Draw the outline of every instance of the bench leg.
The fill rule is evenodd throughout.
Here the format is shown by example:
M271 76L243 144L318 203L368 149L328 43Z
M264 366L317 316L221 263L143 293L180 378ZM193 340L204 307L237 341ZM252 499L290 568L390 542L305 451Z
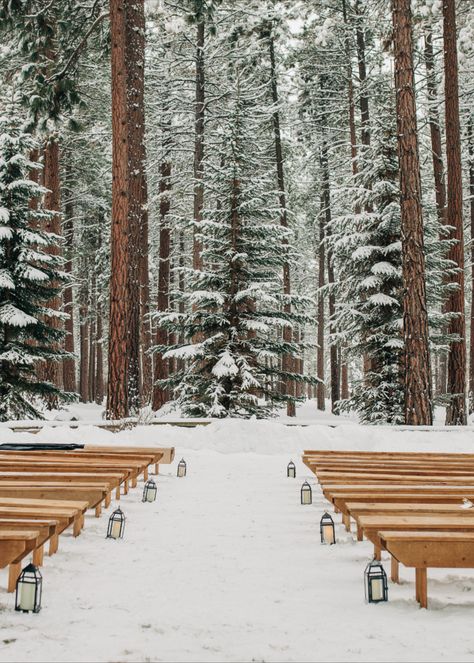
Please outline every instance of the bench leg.
M111 502L111 494L109 491L106 495L104 502L104 507L107 508L110 506Z
M57 552L59 543L59 535L55 534L51 537L49 547L49 556L51 556Z
M344 513L342 517L342 521L344 524L346 531L349 532L351 531L350 515L346 513Z
M148 469L148 465L145 469L144 467L143 476L143 480L146 482L148 479L149 474Z
M159 463L155 463L155 474L158 475L159 473Z
M374 559L377 561L381 561L381 550L380 546L374 544Z
M102 511L102 507L100 502L95 508L95 517L98 518L100 517Z
M363 530L358 524L357 529L357 540L359 541L363 541Z
M419 603L421 608L427 608L427 568L416 568L416 598Z
M10 593L15 591L18 578L21 572L21 561L20 563L10 564L9 569L8 582L8 586L7 591Z
M74 518L73 529L73 536L75 537L79 536L80 533L82 528L81 525L82 525L81 521L82 517L83 516L79 515Z
M123 494L126 495L128 494L129 490L129 479L127 479L124 481L123 488Z
M391 560L391 581L398 584L399 582L399 564L398 560L394 557L392 555Z
M44 548L45 547L41 546L34 550L32 558L33 564L37 566L41 566L43 565L44 553Z
M132 488L136 488L137 486L137 474L135 473L131 478L131 486Z
M115 498L116 500L120 500L120 496L121 494L120 489L120 485L118 485L115 492Z

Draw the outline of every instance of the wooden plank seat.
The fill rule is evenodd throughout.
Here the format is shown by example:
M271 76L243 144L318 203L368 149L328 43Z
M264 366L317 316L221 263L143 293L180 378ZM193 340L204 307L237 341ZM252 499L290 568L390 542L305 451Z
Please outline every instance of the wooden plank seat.
M356 465L352 463L347 463L347 465L341 465L311 464L310 466L313 472L317 475L324 473L344 474L353 473L383 477L388 474L399 474L405 476L427 476L441 474L445 476L459 476L474 475L474 465L470 465L460 464L454 467L440 464L429 466L422 464L419 467L410 463L407 467L396 464L385 464L384 466L362 465Z
M160 447L126 447L110 445L105 446L86 444L84 448L86 452L94 451L97 452L101 452L105 449L109 452L116 452L120 454L138 453L153 454L156 456L154 463L164 464L168 464L172 463L175 457L175 447L170 447L166 448Z
M360 516L370 515L374 516L383 515L451 515L457 517L465 517L470 518L474 517L474 509L467 509L461 508L461 502L453 503L440 502L438 503L425 503L417 501L416 499L409 503L363 502L344 502L341 506L341 511L345 517L343 521L348 531L350 530L350 520L351 516L355 521ZM358 526L358 540L362 540L362 530Z
M116 499L120 499L120 486L125 476L121 473L85 473L83 474L75 472L68 473L60 472L56 473L52 472L39 472L32 471L28 472L0 472L0 481L47 481L50 483L63 483L86 484L95 482L100 483L104 482L117 490L115 493Z
M0 518L4 520L8 519L15 520L22 518L33 520L50 520L54 519L57 523L57 531L50 540L49 551L50 556L57 552L59 544L59 536L63 531L72 526L73 530L73 536L78 536L81 532L83 525L83 514L82 510L75 507L67 506L62 507L44 506L37 506L40 501L36 500L34 506L16 506L0 505Z
M35 529L21 529L19 530L11 529L0 530L0 568L4 568L20 560L34 549L39 536L39 530Z
M379 475L356 473L348 473L342 474L336 473L322 472L316 474L318 481L323 485L327 483L336 483L353 485L359 483L385 484L386 483L402 483L407 484L434 483L443 485L467 485L474 482L474 475L452 476L442 474L423 476L408 476L401 474L393 474Z
M104 474L111 473L122 473L126 476L123 481L124 487L124 493L128 494L129 484L134 488L137 484L137 477L138 473L137 469L122 463L110 463L106 462L102 465L95 465L90 462L84 461L65 460L48 462L41 460L27 460L14 460L6 461L0 460L0 473L5 471L22 472L34 471L37 472L50 472L59 473L64 472Z
M75 485L67 484L35 485L31 483L15 482L10 486L3 485L0 481L0 498L8 497L17 498L75 501L77 500L86 502L89 508L95 508L96 516L99 516L101 512L101 504L110 494L110 490L102 485L89 485L85 484Z
M367 515L356 516L356 522L358 527L360 527L364 534L374 545L374 553L377 559L380 559L382 545L378 532L384 530L399 531L424 530L429 531L462 532L466 531L474 532L474 513L470 516L422 515L379 515L375 516Z
M57 534L57 529L58 521L54 520L26 519L0 519L0 532L17 530L21 531L30 530L38 531L38 535L33 553L33 563L38 566L43 565L43 552L45 543ZM12 593L15 589L16 583L21 570L21 561L24 555L22 557L14 559L9 566L9 574L7 591Z
M50 499L22 498L6 497L0 496L0 510L7 508L30 509L31 515L41 513L46 517L49 513L53 518L55 513L63 515L70 514L73 518L73 536L79 535L84 526L84 516L89 506L88 501L78 500L58 500Z
M395 531L389 529L381 530L378 534L382 547L390 553L393 559L407 567L416 568L416 598L422 608L428 608L427 573L427 568L474 568L474 532L466 531L443 532L439 531Z
M153 463L155 458L161 458L161 454L147 454L131 453L123 454L116 452L69 451L59 452L47 450L45 451L41 450L36 452L34 451L22 452L21 457L26 458L50 460L55 459L61 461L77 460L83 462L90 462L102 465L105 463L120 463L131 466L136 470L138 474L147 473L147 467ZM0 452L0 459L7 459L12 452Z

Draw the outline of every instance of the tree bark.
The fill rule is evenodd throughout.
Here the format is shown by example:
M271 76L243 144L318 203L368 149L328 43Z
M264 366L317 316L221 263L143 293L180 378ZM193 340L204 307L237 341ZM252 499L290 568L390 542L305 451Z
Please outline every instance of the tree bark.
M410 0L392 0L392 10L395 66L395 81L397 109L397 128L400 174L401 206L402 259L404 291L403 302L403 324L405 355L405 423L411 425L432 425L432 409L430 360L426 298L423 222L421 200L421 187L414 82L412 24Z
M104 390L104 369L103 346L103 332L102 309L102 305L99 300L97 305L96 342L97 340L96 355L95 391L95 402L100 405L103 403L105 393Z
M172 163L165 158L160 165L161 174L159 187L160 193L160 237L158 283L157 311L166 312L169 308L170 270L170 256L171 240L168 218L170 207L171 173ZM155 384L153 390L153 409L158 410L169 400L169 391L155 383L159 380L164 380L168 378L168 362L163 359L163 353L157 351L154 356L154 368ZM162 327L158 326L156 334L156 345L166 346L168 341L168 331Z
M195 82L196 86L195 95L195 134L194 157L194 184L193 215L195 225L194 229L193 252L193 269L201 271L203 267L202 258L202 245L196 236L200 231L198 226L202 220L202 214L204 203L204 145L205 123L205 59L204 55L205 39L205 23L203 18L197 25L196 60L196 65Z
M428 113L430 132L434 182L435 186L435 196L438 219L441 225L447 224L446 189L442 151L442 140L438 107L439 103L433 47L433 38L431 26L425 28L424 43L424 56L427 79ZM439 366L438 377L435 383L440 394L446 394L447 370L447 356L444 352L439 358ZM446 313L446 301L442 308Z
M281 137L279 109L279 100L275 58L274 39L270 30L268 38L270 61L270 74L272 98L274 109L272 116L274 133L275 152L280 213L280 222L283 227L288 228L288 222L283 159ZM284 310L286 315L291 315L291 305L290 301L291 291L290 263L286 261L283 268L283 293L285 301ZM293 373L295 362L290 354L284 353L282 360L282 372L287 373ZM295 397L295 386L294 381L285 378L284 390L286 395L290 397ZM292 327L288 325L283 328L283 339L287 344L292 342ZM295 401L291 400L287 402L287 416L292 417L296 415ZM284 250L288 253L288 241L284 240Z
M65 351L73 355L75 351L74 334L74 304L72 283L74 240L74 220L73 222L74 210L71 186L72 174L70 164L68 159L65 168L65 183L64 192L66 200L65 205L64 228L65 244L67 253L67 257L64 269L70 279L63 292L64 310L69 316L65 323L65 328L66 334L64 343ZM72 357L63 359L63 378L64 388L66 392L75 392L76 388L75 359Z
M61 208L60 199L59 154L59 145L57 137L53 135L49 137L44 146L44 166L43 175L45 188L49 190L45 195L45 208L57 212L46 223L46 230L57 235L61 235L61 229L60 212ZM44 379L59 388L62 388L62 372L60 368L60 361L47 359L45 363L44 370ZM51 309L55 311L61 311L62 297L58 295L46 304ZM56 409L59 403L58 396L52 395L45 399L48 409ZM55 317L46 316L46 324L55 329L61 329L61 322ZM52 245L47 251L53 255L60 255L60 250L57 245ZM53 343L53 349L58 349L58 343Z
M322 381L317 384L317 408L320 410L325 410L325 397L326 393L325 378L325 298L322 289L325 284L325 238L324 234L325 218L325 204L324 195L321 195L321 206L319 220L319 236L318 259L318 288L317 313L318 319L317 342L318 346L317 351L317 377Z
M470 322L470 362L469 385L471 408L472 409L474 401L474 124L473 117L471 114L468 121L468 135L469 173L470 214L471 251L471 299Z
M79 384L80 398L83 403L89 402L89 325L88 316L87 293L83 293L83 299L80 304L79 314L80 320L80 361Z
M465 316L464 259L462 178L459 106L458 71L457 54L455 0L443 0L443 28L445 75L445 110L448 196L447 207L447 223L451 227L450 238L457 241L449 248L448 259L455 263L457 271L451 278L451 283L457 287L450 290L447 302L447 312L456 314L449 322L449 333L457 338L449 345L447 389L450 398L446 413L446 425L465 425L467 421L466 396L466 339Z
M336 305L335 295L332 288L329 293L329 312L330 320L329 331L331 336L330 347L330 363L331 383L330 387L331 397L331 406L332 412L335 412L337 402L340 400L340 369L338 351L338 347L333 338L336 331L334 320ZM330 182L328 152L326 137L324 137L322 143L320 160L322 181L321 186L324 205L324 231L325 237L330 237L331 209ZM329 249L327 252L327 264L328 282L330 286L334 286L335 280L334 267L332 257L332 253Z
M129 410L128 378L130 363L128 353L130 345L128 339L128 326L130 321L129 306L129 290L128 285L130 269L129 232L129 146L127 108L126 28L126 0L110 0L111 50L112 110L112 212L111 235L111 268L110 291L108 369L107 401L106 414L108 419L120 419L128 416Z

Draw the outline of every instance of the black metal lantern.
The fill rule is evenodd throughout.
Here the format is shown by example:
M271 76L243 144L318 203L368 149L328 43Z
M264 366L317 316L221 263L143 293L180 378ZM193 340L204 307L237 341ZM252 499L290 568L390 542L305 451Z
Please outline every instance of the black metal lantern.
M142 502L153 502L156 500L157 492L157 487L155 481L152 479L150 479L145 483L143 493Z
M331 516L326 512L322 517L320 523L320 527L321 543L327 545L331 545L336 543L334 522Z
M295 478L296 476L296 469L295 465L293 461L290 461L290 462L287 467L287 477L291 478Z
M301 491L301 504L304 505L308 504L308 505L312 504L312 490L310 484L306 481L302 484Z
M119 506L111 515L109 519L107 533L107 538L111 538L116 539L123 538L125 525L125 517Z
M182 477L186 476L187 469L186 462L182 459L181 459L178 464L177 469L177 477Z
M41 609L42 587L42 576L38 568L34 565L30 563L23 570L18 578L16 585L15 610L23 612L31 612L38 613Z
M365 598L368 603L373 603L384 602L388 600L388 587L387 576L381 563L375 560L375 557L367 566L364 573L365 583Z

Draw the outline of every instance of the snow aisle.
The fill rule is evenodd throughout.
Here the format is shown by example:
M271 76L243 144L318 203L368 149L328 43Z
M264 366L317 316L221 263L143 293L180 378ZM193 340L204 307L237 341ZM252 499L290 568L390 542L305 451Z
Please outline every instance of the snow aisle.
M120 542L104 540L107 514L100 519L87 516L85 532L77 539L62 535L58 554L44 563L44 610L38 615L23 615L12 611L13 597L0 590L0 661L299 661L429 661L473 660L474 652L473 620L474 616L474 573L454 571L458 579L449 579L449 573L428 574L432 610L420 611L414 601L413 571L401 569L401 577L408 582L399 587L390 586L390 604L370 606L364 604L362 574L372 549L368 543L357 544L337 525L338 546L320 546L318 524L325 504L319 494L311 507L298 504L301 481L310 474L296 457L298 477L295 481L285 477L288 454L223 453L177 449L188 461L189 475L184 479L175 478L175 466L164 466L159 479L159 498L155 504L141 504L141 484L120 502L127 516L126 538ZM4 570L1 586L6 586Z

